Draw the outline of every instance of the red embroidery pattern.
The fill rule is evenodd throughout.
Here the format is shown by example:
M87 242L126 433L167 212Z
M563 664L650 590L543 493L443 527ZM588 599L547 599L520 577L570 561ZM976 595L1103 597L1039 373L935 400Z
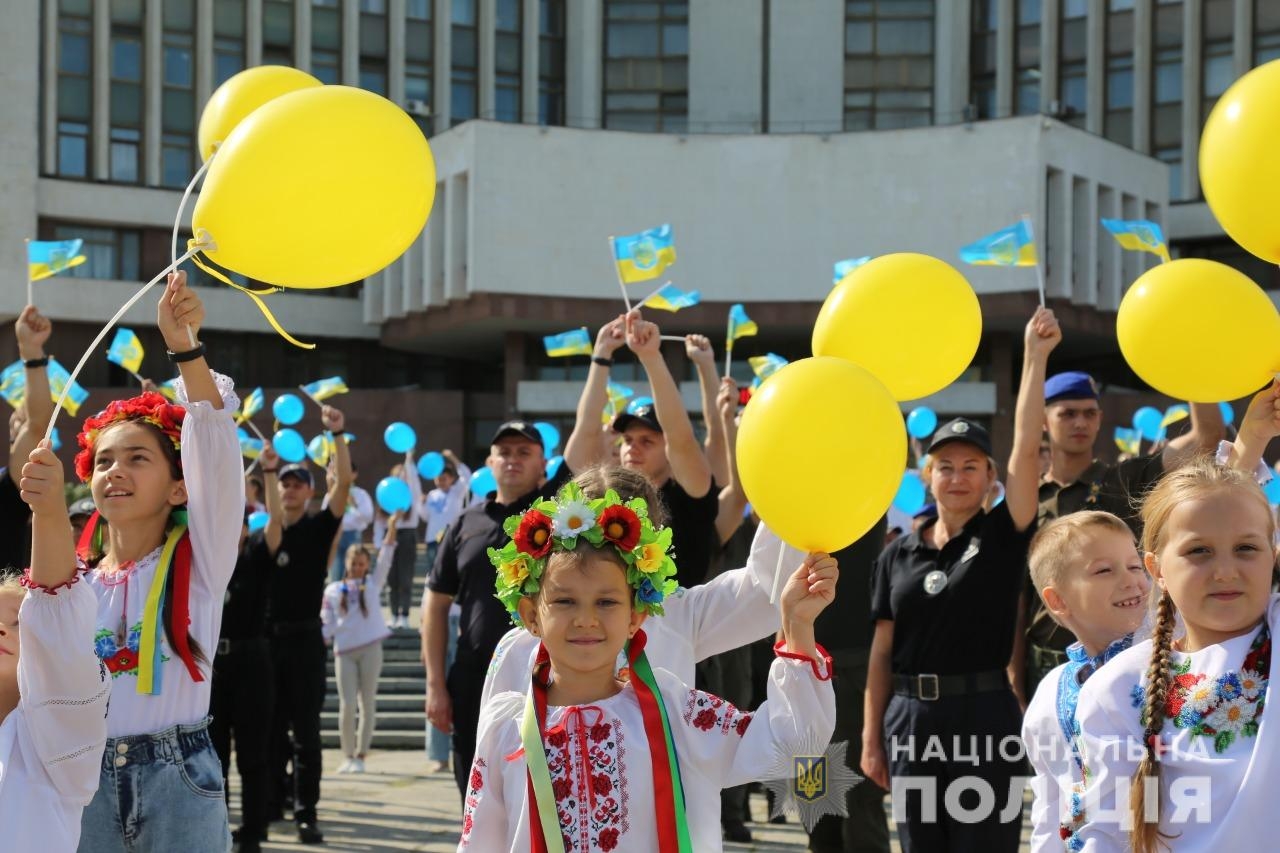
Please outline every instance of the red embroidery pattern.
M752 714L740 712L734 705L719 697L702 691L690 690L687 696L684 714L684 719L686 723L702 731L710 731L718 729L723 735L732 731L740 737L744 736L752 718Z
M568 708L559 724L546 731L545 740L548 764L566 851L611 851L617 848L623 835L629 831L628 798L623 731L618 718L606 718L602 710L594 705Z
M465 802L465 809L463 823L463 830L460 841L462 845L469 844L470 834L473 828L473 813L478 805L478 794L483 788L483 776L482 771L486 766L484 759L477 757L474 762L469 780L469 786Z

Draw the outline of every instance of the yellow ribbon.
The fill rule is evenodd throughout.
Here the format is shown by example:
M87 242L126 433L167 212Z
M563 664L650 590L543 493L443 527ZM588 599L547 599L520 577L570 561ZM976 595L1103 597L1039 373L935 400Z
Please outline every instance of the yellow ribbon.
M159 633L162 629L160 609L167 577L172 568L173 556L179 541L187 529L186 525L178 524L169 532L145 603L139 649L137 693L142 694L154 694L155 665L157 656L156 651Z
M239 285L218 270L204 263L198 254L191 257L197 267L218 280L249 296L257 306L273 329L282 337L295 346L305 349L314 349L316 344L299 342L283 328L260 297L280 291L284 288L273 287L262 290L253 290ZM195 238L188 241L188 248L193 249L204 245Z

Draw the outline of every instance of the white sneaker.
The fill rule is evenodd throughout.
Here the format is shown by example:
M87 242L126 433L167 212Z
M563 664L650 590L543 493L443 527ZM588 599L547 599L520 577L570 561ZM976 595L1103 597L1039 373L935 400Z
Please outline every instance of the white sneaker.
M354 759L348 758L340 765L336 772L339 774L346 774L351 773Z
M350 768L348 772L354 774L361 774L365 772L365 765L363 760L359 758L353 758L350 762Z

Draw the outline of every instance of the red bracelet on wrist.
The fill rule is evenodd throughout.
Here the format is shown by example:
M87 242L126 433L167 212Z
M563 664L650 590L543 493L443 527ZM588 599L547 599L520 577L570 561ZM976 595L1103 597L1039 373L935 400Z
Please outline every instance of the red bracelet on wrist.
M774 652L777 657L788 659L800 660L809 662L813 670L815 678L821 681L829 681L832 677L832 658L825 648L819 644L815 643L815 648L821 658L815 660L812 656L787 651L783 651L785 640L775 642ZM823 663L826 671L825 676L819 666L819 662Z

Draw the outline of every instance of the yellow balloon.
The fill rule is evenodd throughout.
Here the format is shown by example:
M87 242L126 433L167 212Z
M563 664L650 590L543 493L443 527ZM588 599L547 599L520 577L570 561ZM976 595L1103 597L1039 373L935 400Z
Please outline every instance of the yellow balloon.
M211 157L215 147L224 142L237 125L252 112L267 102L290 92L323 85L319 80L304 72L288 66L265 65L247 69L234 75L216 89L202 112L198 130L198 147L203 160L207 161Z
M945 262L923 254L901 253L877 257L846 275L827 297L814 326L812 345L814 356L834 356L854 362L874 374L898 401L914 400L935 393L953 382L971 363L981 338L982 320L978 298L962 274Z
M1212 402L1242 398L1265 386L1280 367L1280 317L1268 296L1246 275L1221 263L1202 259L1181 259L1159 265L1142 275L1125 294L1117 313L1117 337L1124 357L1136 374L1159 392L1180 400Z
M749 501L766 524L789 544L808 551L835 551L848 545L867 532L887 510L899 486L906 465L906 434L899 406L875 376L852 362L832 357L815 357L798 360L780 369L759 387L743 412L736 445L739 471Z
M1228 235L1249 252L1272 263L1280 263L1280 211L1274 202L1280 193L1280 158L1276 155L1280 132L1280 59L1255 68L1236 81L1216 103L1204 127L1199 152L1200 179L1208 205Z
M232 132L213 161L193 213L193 233L206 232L217 246L205 253L218 264L264 283L295 288L326 288L357 281L383 269L402 255L422 230L432 206L436 184L433 158L422 132L403 110L383 97L364 90L341 86L324 86L285 94L255 111Z

